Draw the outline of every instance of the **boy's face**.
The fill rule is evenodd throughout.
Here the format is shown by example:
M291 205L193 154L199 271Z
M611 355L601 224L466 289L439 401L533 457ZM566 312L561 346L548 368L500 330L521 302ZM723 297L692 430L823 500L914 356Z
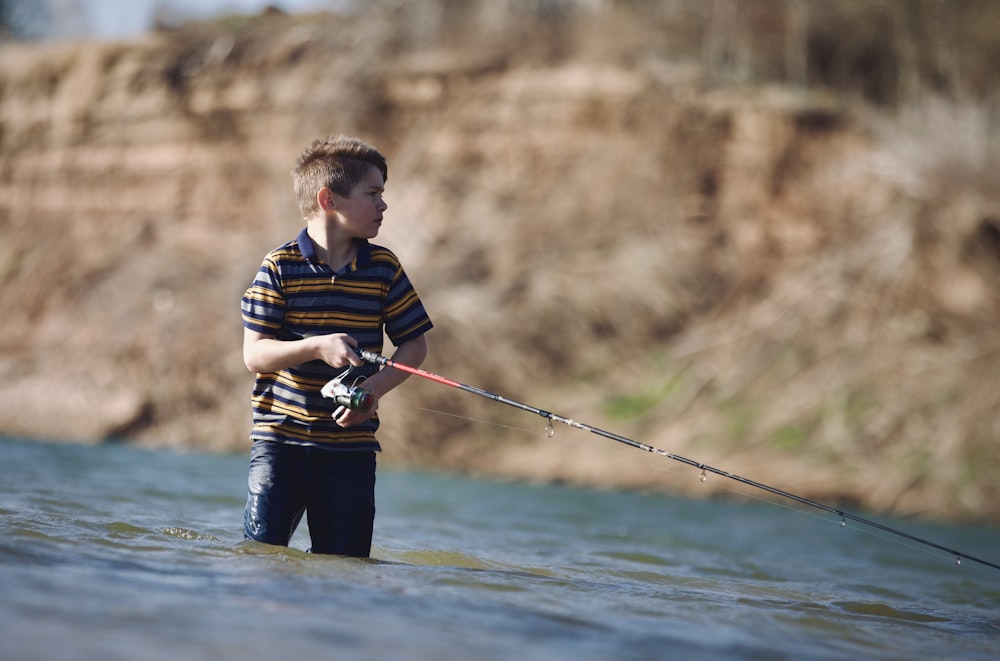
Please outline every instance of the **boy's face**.
M383 200L384 182L380 171L373 166L368 169L366 176L353 188L349 197L333 194L334 205L331 214L348 234L356 238L371 239L378 234L387 205Z

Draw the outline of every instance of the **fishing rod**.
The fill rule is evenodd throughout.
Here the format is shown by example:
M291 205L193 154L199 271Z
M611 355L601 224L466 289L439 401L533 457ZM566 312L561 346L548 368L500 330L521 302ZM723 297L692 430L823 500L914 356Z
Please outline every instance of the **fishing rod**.
M700 479L704 482L709 472L764 491L838 516L843 527L850 520L949 554L955 557L957 565L964 559L989 567L1000 570L1000 565L965 553L854 514L723 470L652 446L536 407L414 367L399 363L378 353L365 350L356 350L359 356L366 362L392 368L504 404L539 416L547 420L546 434L550 437L554 435L553 422L557 422L660 456L697 468L702 471Z

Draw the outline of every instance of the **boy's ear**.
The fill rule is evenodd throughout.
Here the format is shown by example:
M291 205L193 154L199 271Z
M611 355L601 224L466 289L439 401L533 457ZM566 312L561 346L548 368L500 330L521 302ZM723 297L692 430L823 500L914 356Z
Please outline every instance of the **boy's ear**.
M328 211L335 208L334 194L329 188L323 187L317 194L317 200L319 207L322 211Z

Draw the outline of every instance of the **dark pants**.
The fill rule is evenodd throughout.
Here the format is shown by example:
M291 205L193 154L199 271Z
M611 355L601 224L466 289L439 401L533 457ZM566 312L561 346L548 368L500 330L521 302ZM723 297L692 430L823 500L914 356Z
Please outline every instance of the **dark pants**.
M244 520L244 537L263 543L287 546L305 511L311 539L310 552L360 557L369 557L375 511L374 493L376 464L374 451L345 452L255 440L251 452L248 485L248 496Z

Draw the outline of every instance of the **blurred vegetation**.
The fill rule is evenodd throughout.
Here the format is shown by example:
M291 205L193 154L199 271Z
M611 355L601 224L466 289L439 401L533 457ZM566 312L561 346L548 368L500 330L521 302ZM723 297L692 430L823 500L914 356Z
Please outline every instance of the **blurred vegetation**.
M523 32L526 18L538 22L548 31L544 39L534 38L521 44L525 53L546 55L550 59L590 57L604 59L611 53L621 59L658 57L698 61L715 84L746 85L777 83L827 90L858 97L885 107L896 107L930 94L958 101L982 101L997 106L1000 76L1000 3L990 0L514 0L503 2L487 0L440 0L436 2L381 3L409 16L395 40L401 48L475 41L488 48L490 38L504 40Z
M661 0L374 0L351 14L228 16L201 23L164 22L142 43L54 49L4 48L9 75L0 78L1 220L10 242L0 245L0 267L7 279L3 338L9 390L1 393L14 429L158 443L244 449L248 376L240 361L236 301L265 249L286 238L295 218L286 168L305 141L332 129L364 135L391 155L391 218L381 236L401 252L436 322L428 369L638 438L817 496L852 500L885 510L995 518L1000 482L1000 225L997 73L1000 3L981 1ZM524 438L524 414L429 384L413 383L393 394L382 437L389 459L462 471L662 489L662 475L633 453L624 458L582 442L568 462L564 445ZM73 372L80 380L103 379L52 414L47 396ZM232 245L227 260L206 247ZM53 237L42 260L37 236Z
M996 110L1000 80L1000 3L990 0L421 0L361 0L337 4L357 12L406 16L395 24L391 47L417 51L431 44L446 45L477 43L488 48L490 42L524 35L528 23L548 31L544 39L535 37L520 44L526 56L546 55L549 59L615 54L624 61L639 57L685 58L699 61L715 84L752 85L775 82L854 95L884 107L896 107L929 94L954 100L987 102ZM0 38L38 39L77 34L86 12L82 3L29 0L0 0ZM164 3L156 11L159 28L174 29L183 14ZM246 27L252 19L223 16L216 23L231 28ZM261 15L281 13L272 7Z

